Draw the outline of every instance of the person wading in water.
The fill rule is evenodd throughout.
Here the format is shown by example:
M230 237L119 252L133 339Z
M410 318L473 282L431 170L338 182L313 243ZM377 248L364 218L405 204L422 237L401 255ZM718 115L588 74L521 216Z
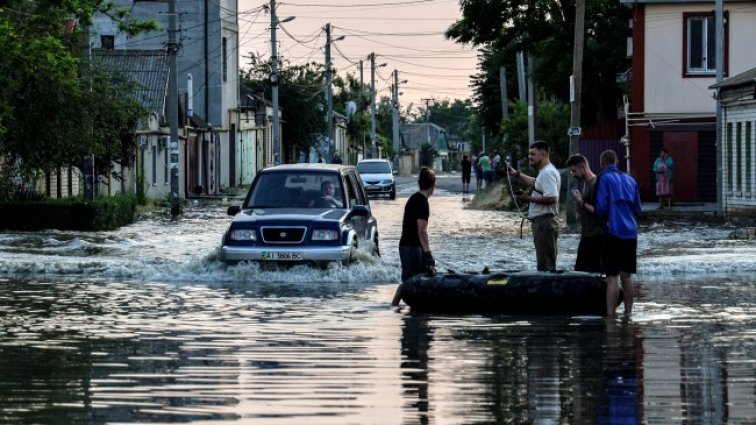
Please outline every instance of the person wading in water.
M399 244L399 253L402 269L401 282L399 285L392 301L392 305L397 306L401 298L402 284L415 275L427 272L435 275L435 263L429 243L427 230L430 213L428 199L434 192L436 179L435 172L424 166L420 171L418 180L419 190L409 198L405 206L401 236Z

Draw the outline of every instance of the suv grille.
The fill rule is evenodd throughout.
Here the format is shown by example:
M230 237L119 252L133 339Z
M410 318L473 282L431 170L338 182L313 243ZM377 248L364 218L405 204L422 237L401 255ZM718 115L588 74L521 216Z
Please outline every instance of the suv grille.
M262 238L265 243L278 243L282 244L287 243L299 243L303 242L306 231L306 227L261 227L262 234Z

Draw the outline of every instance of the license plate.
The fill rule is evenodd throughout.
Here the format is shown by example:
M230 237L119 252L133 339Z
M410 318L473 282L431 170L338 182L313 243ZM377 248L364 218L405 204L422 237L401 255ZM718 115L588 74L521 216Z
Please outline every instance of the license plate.
M376 185L369 185L364 188L368 191L376 191L380 190L380 187Z
M263 252L261 256L262 260L287 261L299 261L303 260L303 252Z

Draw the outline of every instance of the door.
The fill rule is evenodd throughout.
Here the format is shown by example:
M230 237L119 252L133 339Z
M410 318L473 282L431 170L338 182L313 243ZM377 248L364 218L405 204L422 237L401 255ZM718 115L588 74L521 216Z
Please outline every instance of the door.
M357 182L356 176L352 174L347 174L343 177L349 203L348 204L349 209L357 205L366 205L366 198L364 194L361 190L361 184ZM366 240L369 236L366 216L352 215L351 222L356 233L361 241Z
M196 133L190 133L187 142L185 143L187 163L185 166L185 191L190 194L193 195L199 194L200 190L198 189L201 184L200 179L200 168L199 166L200 150L199 142Z
M673 160L673 182L674 186L673 197L673 202L696 202L700 201L698 194L698 132L665 132L663 139L664 146ZM654 160L658 157L658 151L651 153Z

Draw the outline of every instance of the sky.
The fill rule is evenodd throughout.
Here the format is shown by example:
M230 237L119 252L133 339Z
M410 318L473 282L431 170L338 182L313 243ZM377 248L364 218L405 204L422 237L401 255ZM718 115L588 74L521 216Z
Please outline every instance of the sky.
M391 74L396 69L399 73L399 81L408 80L400 86L400 103L403 110L411 103L416 107L425 104L425 99L468 99L471 95L470 78L476 71L476 49L447 40L443 34L461 15L458 0L277 0L276 11L279 21L294 15L294 20L280 24L277 33L279 57L294 65L315 61L325 63L325 24L331 23L333 40L344 35L344 39L332 43L331 57L336 74L343 77L350 73L360 78L359 60L363 60L364 84L370 85L370 67L368 57L371 52L376 53L376 97L390 96ZM239 0L240 54L240 65L244 67L253 53L265 59L270 58L270 14L260 6L270 3L256 0Z

